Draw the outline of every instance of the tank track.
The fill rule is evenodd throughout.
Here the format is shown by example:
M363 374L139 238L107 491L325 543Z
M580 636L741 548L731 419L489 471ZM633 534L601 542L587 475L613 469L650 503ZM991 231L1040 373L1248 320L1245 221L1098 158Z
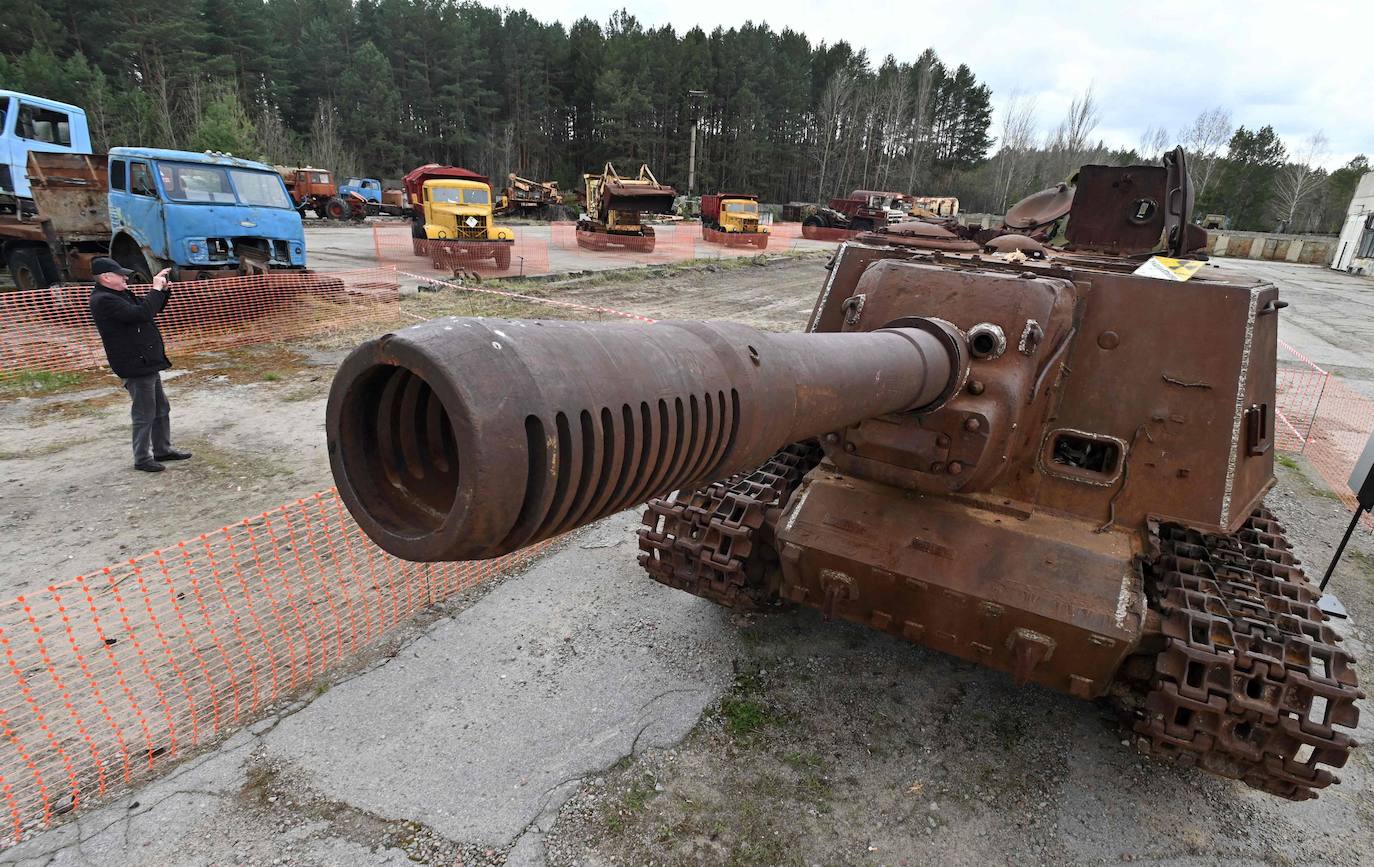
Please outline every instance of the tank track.
M1227 535L1205 534L1176 524L1149 522L1150 555L1144 564L1149 605L1158 618L1163 640L1143 703L1136 713L1137 746L1148 754L1238 780L1263 791L1296 801L1316 797L1315 790L1340 781L1328 768L1342 768L1356 742L1338 727L1353 729L1359 720L1355 699L1361 699L1351 655L1337 647L1340 640L1316 605L1319 595L1292 554L1283 528L1266 509L1257 509L1239 532Z
M1152 634L1124 668L1121 699L1140 750L1153 757L1199 768L1290 800L1305 800L1339 779L1328 768L1341 768L1358 742L1336 727L1352 729L1358 724L1357 699L1362 699L1351 655L1337 647L1340 640L1316 605L1319 593L1304 575L1281 526L1266 509L1258 509L1235 535L1205 534L1177 524L1149 522L1149 555L1143 559ZM769 509L781 509L823 454L814 443L797 443L777 453L761 467L687 494L648 502L639 534L640 564L657 581L729 607L751 611L772 600L776 591L767 577L775 555L765 537Z
M775 591L767 575L776 555L764 537L769 510L782 509L805 475L821 461L822 451L813 440L789 445L752 472L742 473L689 493L649 501L639 533L640 563L654 580L729 607L752 610L770 601Z

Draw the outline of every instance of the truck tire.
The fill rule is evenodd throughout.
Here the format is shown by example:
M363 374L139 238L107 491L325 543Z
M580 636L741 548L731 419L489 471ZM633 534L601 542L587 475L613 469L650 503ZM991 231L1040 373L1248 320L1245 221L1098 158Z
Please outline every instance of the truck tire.
M351 209L346 201L337 197L332 197L325 202L323 209L323 216L333 220L345 220L351 218Z
M117 252L113 258L123 267L134 272L128 279L129 284L142 284L151 283L153 274L156 273L141 250L134 248L130 245Z
M802 225L802 234L804 238L810 239L814 239L818 238L821 230L828 228L828 223L821 215L814 214L805 218Z
M11 278L20 291L31 291L45 289L54 281L49 278L49 269L44 267L43 259L47 257L45 252L31 247L17 247L10 252L6 260L6 266L10 273Z
M512 254L510 245L503 245L497 248L494 255L495 267L499 270L505 270L509 268L511 262Z

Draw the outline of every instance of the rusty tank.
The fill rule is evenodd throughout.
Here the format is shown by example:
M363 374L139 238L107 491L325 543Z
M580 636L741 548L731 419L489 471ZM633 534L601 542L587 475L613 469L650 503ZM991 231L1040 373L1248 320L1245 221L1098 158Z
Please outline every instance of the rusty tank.
M450 318L417 325L363 344L341 365L327 409L328 450L340 494L359 524L383 549L425 561L494 557L645 502L639 561L652 579L733 608L803 605L1087 700L1111 701L1139 750L1298 801L1331 784L1353 748L1360 698L1353 659L1316 605L1318 596L1264 500L1273 485L1276 345L1281 299L1273 284L1202 273L1185 283L1137 276L1127 251L1193 249L1185 173L1139 173L1123 187L1127 168L1081 178L1068 225L1078 248L1042 259L924 250L874 234L840 245L804 334L765 334L731 322L620 324Z

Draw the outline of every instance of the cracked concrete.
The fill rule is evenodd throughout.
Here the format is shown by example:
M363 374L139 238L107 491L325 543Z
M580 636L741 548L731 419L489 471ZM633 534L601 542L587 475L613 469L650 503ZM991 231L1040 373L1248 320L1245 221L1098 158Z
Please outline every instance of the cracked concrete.
M507 580L455 616L441 618L392 657L330 688L321 696L243 729L214 751L184 764L167 776L0 854L0 865L31 866L169 864L393 865L423 863L543 864L543 837L584 779L643 749L668 747L682 739L728 684L735 645L716 606L646 580L633 557L636 516L626 512L601 522L518 577Z

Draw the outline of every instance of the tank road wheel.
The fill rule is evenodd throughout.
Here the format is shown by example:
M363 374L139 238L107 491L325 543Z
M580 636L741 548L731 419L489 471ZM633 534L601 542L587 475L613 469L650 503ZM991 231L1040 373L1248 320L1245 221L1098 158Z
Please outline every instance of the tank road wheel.
M46 254L39 250L29 247L17 247L9 253L6 262L11 278L20 291L33 291L47 288L52 281L48 279L48 270L44 266L42 260Z
M345 201L337 197L332 197L326 201L323 207L323 216L333 220L347 220L351 215L351 209Z
M494 256L495 266L497 270L507 270L510 266L512 255L511 245L503 243L495 250Z
M802 237L813 240L819 239L821 230L828 228L824 219L816 215L810 215L803 221L802 230Z

